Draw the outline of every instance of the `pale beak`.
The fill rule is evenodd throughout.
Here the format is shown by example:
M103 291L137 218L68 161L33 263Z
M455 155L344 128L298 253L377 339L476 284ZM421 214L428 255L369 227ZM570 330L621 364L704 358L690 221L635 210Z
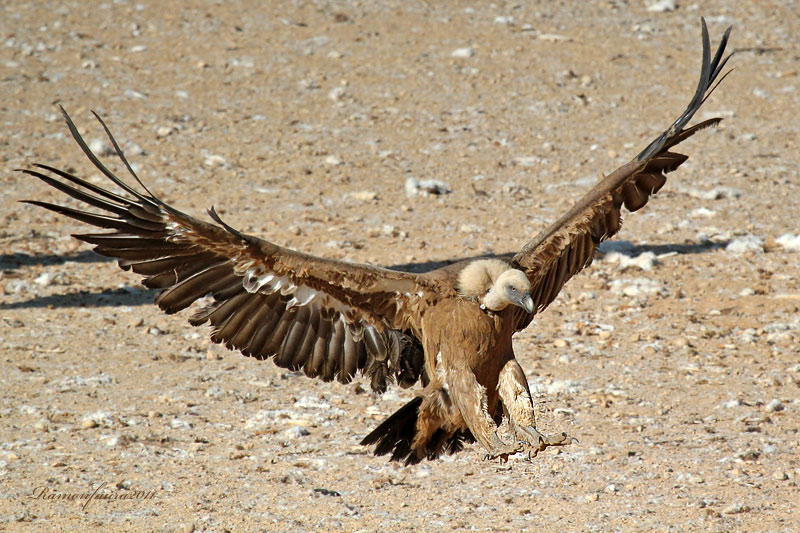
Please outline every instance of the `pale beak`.
M535 304L530 294L526 292L520 300L519 305L524 309L530 314L534 313L535 308Z

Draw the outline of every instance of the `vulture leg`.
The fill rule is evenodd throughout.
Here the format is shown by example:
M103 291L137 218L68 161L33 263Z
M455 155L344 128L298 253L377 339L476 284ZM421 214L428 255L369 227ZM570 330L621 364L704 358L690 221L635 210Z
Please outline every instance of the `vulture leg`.
M525 444L525 448L534 457L540 452L551 446L566 446L574 441L564 432L556 435L545 435L536 430L536 425L533 402L524 372L518 362L513 358L508 361L500 372L498 384L498 392L508 414L509 424L516 438Z
M461 413L464 421L475 438L487 451L485 459L500 459L501 462L505 462L509 456L524 451L523 442L512 445L507 444L501 440L498 434L499 429L494 419L488 411L488 401L486 389L477 380L471 369L465 369L461 371L451 371L446 373L447 390L451 391L448 396Z

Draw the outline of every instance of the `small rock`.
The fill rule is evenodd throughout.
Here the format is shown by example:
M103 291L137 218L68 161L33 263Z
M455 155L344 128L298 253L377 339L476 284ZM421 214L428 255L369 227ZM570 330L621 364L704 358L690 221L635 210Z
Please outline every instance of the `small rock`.
M599 495L596 493L592 493L585 496L585 500L588 502L595 502L599 500Z
M726 252L733 253L737 253L737 254L750 252L757 253L763 252L764 240L754 235L749 234L741 237L730 240L725 249Z
M463 233L480 233L484 230L482 227L475 224L463 224L459 226L459 231Z
M539 40L550 42L571 42L573 38L566 36L557 34L547 33L539 34L537 38Z
M310 431L305 427L300 425L296 425L285 430L280 434L285 438L293 439L303 437L310 435Z
M469 58L475 55L475 50L471 47L463 47L454 50L451 54L451 57L456 58Z
M52 284L52 282L55 277L53 273L48 272L44 272L34 279L34 283L43 287L46 287Z
M89 142L89 147L92 152L99 156L104 156L111 155L115 153L113 147L107 142L103 140L99 139L95 139Z
M175 418L170 421L170 427L174 429L189 429L194 426L189 422L181 419Z
M796 235L787 233L775 239L775 242L782 247L787 250L796 251L800 251L800 234Z
M350 197L360 201L369 202L376 200L378 196L376 192L372 191L359 191L348 194Z
M88 429L100 426L108 428L112 427L116 425L114 418L110 412L100 411L87 414L81 419L80 426L85 429Z
M559 348L564 348L568 346L568 341L560 338L561 339L556 339L553 343L554 347Z
M220 167L226 164L226 160L223 156L219 155L212 154L207 157L204 161L203 165L209 168L215 168Z
M678 7L676 0L658 0L648 6L647 10L650 12L668 12L675 11Z
M785 408L783 403L778 399L772 399L765 407L766 412L776 412L781 411Z
M708 209L704 207L700 207L691 211L688 215L692 218L712 218L716 216L716 212L712 210Z
M338 86L329 91L328 96L329 99L335 102L339 101L345 96L346 92L346 88L342 86Z
M729 505L724 508L721 512L724 515L737 514L749 511L749 508L740 502L736 502Z
M414 177L406 179L405 186L405 192L408 197L435 195L443 195L452 192L452 189L445 183L441 181L432 179L420 180Z
M173 132L173 128L169 126L160 126L156 131L156 137L159 138L163 138L168 136L169 135Z
M789 478L788 474L784 471L780 470L777 471L772 474L772 478L778 481L783 481L788 479Z
M338 166L344 163L341 159L334 155L328 155L325 159L324 161L326 165L333 166Z

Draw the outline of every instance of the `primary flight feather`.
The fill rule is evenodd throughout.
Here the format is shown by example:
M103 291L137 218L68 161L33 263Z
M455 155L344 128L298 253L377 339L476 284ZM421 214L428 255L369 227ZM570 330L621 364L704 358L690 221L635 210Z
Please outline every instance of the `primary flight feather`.
M415 397L363 439L362 445L376 445L375 452L410 464L460 450L464 442L479 441L490 458L505 458L522 450L533 453L572 442L566 434L542 435L536 428L533 405L525 374L513 355L512 336L531 322L533 315L548 306L571 277L590 264L599 243L620 231L622 207L636 211L665 184L667 173L676 170L688 157L670 150L701 129L717 124L720 118L685 127L713 89L729 56L723 58L730 30L725 31L715 55L711 57L707 26L702 20L703 53L700 80L690 104L677 120L631 161L604 178L556 222L525 245L510 261L494 258L465 261L420 275L307 255L240 232L223 222L213 209L208 211L214 224L194 218L161 201L137 177L103 120L97 116L121 161L142 190L138 190L114 175L91 151L66 112L61 109L72 136L97 169L127 194L117 194L51 166L39 164L22 171L101 212L97 213L39 201L26 202L110 231L73 235L93 245L97 253L117 259L120 267L142 275L144 286L160 290L155 302L166 313L177 313L210 294L213 300L189 318L192 325L210 324L212 340L259 359L272 358L277 365L315 377L347 383L360 371L380 393L393 381L407 388L420 381L422 388ZM507 444L498 434L498 426L505 417L515 440Z

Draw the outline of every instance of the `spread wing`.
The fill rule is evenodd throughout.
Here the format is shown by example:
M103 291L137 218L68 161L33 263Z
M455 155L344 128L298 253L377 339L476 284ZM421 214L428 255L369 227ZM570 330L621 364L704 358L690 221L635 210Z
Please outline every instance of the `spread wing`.
M95 246L96 253L118 259L119 267L144 275L143 285L161 290L154 303L169 314L180 311L208 295L213 299L189 319L192 325L211 324L213 341L260 359L272 357L279 366L295 370L303 369L308 376L348 382L359 369L368 377L374 390L383 391L392 378L407 387L424 377L422 344L411 333L414 306L430 293L423 280L413 274L315 257L288 249L237 231L223 222L212 208L209 212L216 224L201 221L172 208L153 195L136 176L104 122L96 114L124 165L145 192L139 192L109 171L89 149L68 114L61 108L69 128L79 146L99 171L127 194L120 195L55 168L44 165L22 171L92 207L99 209L99 213L38 201L26 202L113 232L73 235Z
M672 125L631 161L604 178L566 213L548 228L526 244L512 259L512 265L525 271L531 283L531 295L539 312L549 305L569 279L591 263L598 244L616 234L621 226L621 209L623 205L632 213L646 204L650 195L659 191L666 181L666 174L678 168L689 156L670 151L673 147L700 130L718 123L721 119L717 118L708 120L689 128L683 129L715 87L714 83L730 56L723 57L731 28L727 29L713 58L711 58L708 32L705 20L702 19L703 54L700 78L697 89L688 107ZM533 315L518 311L516 319L517 329L522 329L528 325Z

